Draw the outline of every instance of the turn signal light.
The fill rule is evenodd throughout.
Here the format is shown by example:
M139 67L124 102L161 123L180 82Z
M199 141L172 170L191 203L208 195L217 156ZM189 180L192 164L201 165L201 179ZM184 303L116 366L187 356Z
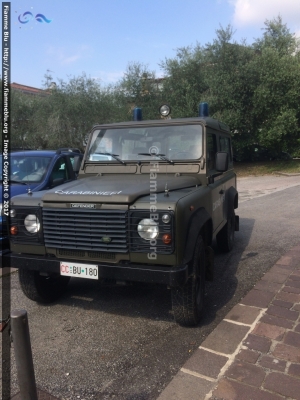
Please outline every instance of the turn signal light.
M13 235L17 235L18 233L18 227L16 226L11 226L10 230L10 234Z
M170 244L172 240L172 238L170 234L165 234L162 236L162 240L164 244Z

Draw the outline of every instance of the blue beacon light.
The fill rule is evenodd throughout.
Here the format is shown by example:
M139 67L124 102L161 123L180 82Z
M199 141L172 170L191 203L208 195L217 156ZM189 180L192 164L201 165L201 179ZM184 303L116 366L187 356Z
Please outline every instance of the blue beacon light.
M208 103L206 102L201 102L199 105L199 117L207 117L209 116Z

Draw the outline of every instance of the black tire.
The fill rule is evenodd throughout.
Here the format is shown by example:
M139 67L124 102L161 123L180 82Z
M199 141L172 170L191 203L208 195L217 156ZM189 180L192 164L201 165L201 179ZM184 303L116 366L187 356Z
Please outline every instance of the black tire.
M224 252L228 252L232 250L234 244L235 228L235 213L236 212L232 211L230 216L225 225L217 235L216 238L218 247L220 251Z
M184 286L172 288L172 307L175 321L182 326L194 326L198 324L203 314L204 308L205 282L205 246L201 236L200 235L197 239L192 260L191 259L192 272Z
M58 299L66 290L70 278L56 274L49 276L44 276L40 275L38 271L29 270L21 268L19 270L19 280L21 288L26 297L27 297L31 300L42 303L50 303Z

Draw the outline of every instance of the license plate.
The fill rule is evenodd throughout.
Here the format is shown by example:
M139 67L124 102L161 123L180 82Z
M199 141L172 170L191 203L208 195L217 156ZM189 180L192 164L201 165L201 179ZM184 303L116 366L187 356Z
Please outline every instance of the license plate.
M68 262L60 262L60 275L71 277L85 278L90 279L98 279L98 266L87 264L83 264Z

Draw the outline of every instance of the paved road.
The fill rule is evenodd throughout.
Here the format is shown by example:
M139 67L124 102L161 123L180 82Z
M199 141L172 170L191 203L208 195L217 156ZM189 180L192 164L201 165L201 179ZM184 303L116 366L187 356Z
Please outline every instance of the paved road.
M66 399L103 399L150 400L155 399L192 353L224 317L227 313L254 285L282 254L299 242L300 188L300 177L294 182L290 181L294 186L279 191L279 184L263 196L256 190L266 190L270 182L270 177L240 179L238 183L241 194L241 201L239 209L240 221L240 231L236 236L236 245L234 251L224 256L216 252L215 264L216 278L214 282L207 284L206 302L207 312L200 327L190 329L177 326L172 320L170 294L165 288L157 286L131 287L102 287L96 282L74 279L71 283L67 294L58 302L50 306L40 306L26 299L20 290L16 274L12 276L12 308L23 308L28 311L37 382L40 387L60 398ZM13 394L18 390L13 360ZM288 177L280 178L286 186Z
M274 176L276 175L266 176L251 176L238 179L239 202L241 202L270 194L284 190L291 187L295 187L300 185L300 174L291 174L289 175L282 175Z

